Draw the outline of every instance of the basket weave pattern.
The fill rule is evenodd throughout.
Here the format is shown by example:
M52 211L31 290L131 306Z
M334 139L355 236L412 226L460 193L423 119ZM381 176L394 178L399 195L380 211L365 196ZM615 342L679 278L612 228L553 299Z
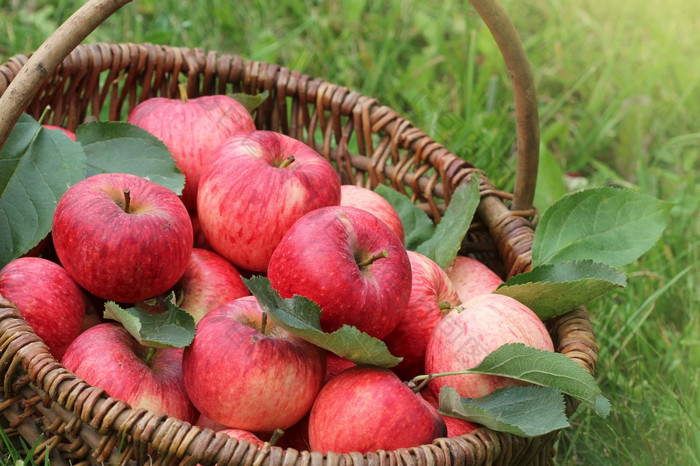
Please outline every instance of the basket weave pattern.
M373 98L281 66L201 50L142 44L94 44L78 46L44 85L25 111L37 119L47 106L52 108L45 122L73 129L91 119L123 120L138 103L153 96L178 97L178 83L186 79L188 96L244 92L252 95L266 91L270 94L254 115L258 129L278 131L305 142L334 164L343 183L373 188L382 183L410 197L438 222L455 188L479 170L438 143L399 114ZM342 455L299 452L266 445L263 450L165 416L131 407L74 376L51 357L45 345L31 330L12 303L0 298L0 373L4 377L0 408L11 429L30 441L44 435L38 454L49 447L52 464L110 462L213 464L251 465L334 464L551 464L555 434L529 439L498 433L485 428L459 438L439 439L430 445L388 452ZM513 212L506 206L512 195L497 189L481 172L481 205L460 253L475 256L506 278L530 268L534 211ZM557 350L594 373L598 350L586 309L576 309L547 323ZM18 55L0 67L0 96L17 74L28 58ZM567 398L567 408L572 412L576 402Z

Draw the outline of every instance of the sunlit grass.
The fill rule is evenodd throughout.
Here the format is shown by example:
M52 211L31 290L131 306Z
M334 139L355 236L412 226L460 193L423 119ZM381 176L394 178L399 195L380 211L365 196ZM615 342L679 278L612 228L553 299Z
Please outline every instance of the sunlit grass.
M627 186L675 203L671 224L657 246L627 270L629 286L589 306L601 351L596 377L613 404L613 414L605 420L586 410L577 411L571 428L563 431L556 460L562 464L700 464L700 305L698 264L700 139L700 60L696 59L700 14L700 2L689 0L608 2L600 0L561 1L557 0L503 1L521 34L533 67L540 102L542 159L537 198L541 210L567 190L561 174L575 172L579 184ZM150 42L199 47L285 65L379 98L381 102L394 108L457 153L485 169L490 179L504 189L512 188L514 125L509 81L495 44L467 2L384 1L314 2L310 0L181 2L173 0L135 0L95 32L88 40ZM76 0L6 0L0 11L0 59L33 50L80 2Z

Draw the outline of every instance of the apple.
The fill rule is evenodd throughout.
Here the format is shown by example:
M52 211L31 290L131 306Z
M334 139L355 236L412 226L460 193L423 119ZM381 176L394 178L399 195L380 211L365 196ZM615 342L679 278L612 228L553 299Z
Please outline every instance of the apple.
M229 262L221 256L210 250L194 248L181 279L171 290L175 292L178 302L178 306L192 315L196 324L208 312L222 304L251 294L242 280L239 271ZM152 312L157 311L162 312L166 308L162 306L150 306L140 302L138 306ZM171 293L168 291L162 298L166 297Z
M80 333L86 312L86 299L82 291L76 283L60 265L42 258L22 257L9 262L0 272L0 295L14 303L24 318L34 331L47 345L53 357L59 360L69 345Z
M465 302L471 298L481 294L491 293L497 289L504 281L494 272L481 262L473 258L458 255L451 265L447 272L449 278L456 290L461 300Z
M396 327L409 300L411 289L411 266L405 247L387 225L372 214L358 208L341 206L332 206L318 209L307 214L296 222L279 243L270 260L268 275L271 285L282 297L289 298L295 295L305 296L315 302L322 311L320 320L323 331L331 332L347 324L381 340Z
M184 91L181 99L172 99L164 97L156 97L145 100L135 107L128 117L126 121L144 129L158 138L168 147L178 167L185 176L185 185L181 199L189 211L196 210L198 187L202 169L206 164L209 156L223 141L236 134L255 131L255 125L251 115L244 106L233 98L223 95L204 96L188 99Z
M51 130L57 130L62 132L67 136L73 141L76 141L76 137L75 133L67 129L63 128L59 126L44 124L45 125L41 125L46 129Z
M452 311L442 319L431 334L426 351L426 373L435 374L469 369L479 364L487 354L508 343L521 343L541 350L554 351L553 342L544 324L532 310L518 301L505 295L491 294L481 294L462 304L463 310L459 312ZM448 385L454 388L462 397L479 398L501 388L520 384L517 380L498 376L475 374L438 377L429 382L429 387L434 397L438 399L441 388Z
M205 236L201 229L198 217L196 211L190 211L190 219L192 224L193 230L193 240L194 238L193 246L196 248L212 250L211 246Z
M167 188L135 175L114 173L92 175L70 187L59 200L53 218L52 236L55 250L62 265L78 284L98 297L119 302L132 303L156 296L170 289L183 275L192 250L193 238L192 227L188 213L178 196Z
M242 429L229 428L218 431L217 434L223 434L237 440L242 440L256 446L259 450L263 448L265 442L253 433Z
M333 452L340 454L355 452L365 453L378 450L391 450L414 447L432 442L436 438L446 436L446 427L443 419L436 409L407 386L390 370L372 366L360 366L346 370L332 379L322 388L313 405L309 418L309 440L311 449L322 453Z
M431 259L417 252L408 251L408 256L411 264L412 280L410 298L402 317L395 329L383 339L392 355L403 358L402 362L392 368L402 379L407 380L425 373L424 363L425 352L430 334L440 321L444 315L459 305L460 300L446 273Z
M188 398L183 386L182 359L183 350L178 348L169 348L151 349L140 344L119 324L111 323L102 323L86 330L77 337L66 351L61 363L68 369L91 385L105 390L108 395L122 400L130 404L133 409L142 408L176 418L193 424L199 415ZM149 353L153 354L149 361Z
M357 364L346 358L341 357L330 351L326 351L326 372L325 381L326 383L331 379L345 370L351 367L355 367Z
M465 435L471 433L479 427L478 425L465 420L440 413L446 423L447 432L446 436L450 438ZM439 401L434 396L432 392L428 389L424 389L420 395L434 407L439 410Z
M206 314L198 323L194 340L185 350L183 359L184 385L193 403L204 416L219 424L251 431L273 431L278 428L285 429L296 423L307 413L323 383L325 374L325 356L321 349L290 334L270 321L264 320L262 310L255 297L249 296L227 302Z
M279 133L270 131L256 131L249 134L231 137L222 144L212 155L202 174L198 196L198 216L202 231L213 249L240 268L256 272L265 272L273 251L287 230L304 214L320 207L338 205L340 201L340 184L339 177L330 163L307 145L297 140Z
M391 229L403 243L405 242L403 226L400 218L397 212L391 204L383 197L377 193L365 187L354 185L342 185L340 205L347 206L357 207L372 213L389 226Z

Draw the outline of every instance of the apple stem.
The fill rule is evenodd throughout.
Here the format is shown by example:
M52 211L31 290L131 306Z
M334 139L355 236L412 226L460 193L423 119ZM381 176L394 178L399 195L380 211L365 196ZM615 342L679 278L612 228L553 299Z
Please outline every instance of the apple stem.
M180 98L183 104L188 102L188 97L187 88L186 84L182 83L181 82L178 86L179 91L180 95Z
M451 311L457 307L452 304L453 303L447 302L443 302L439 303L439 308L443 317L446 315Z
M363 267L367 266L371 264L375 261L381 258L385 258L388 257L388 251L384 250L377 254L374 254L366 259L362 261L357 264L359 267Z
M124 209L123 207L124 212L129 213L130 213L130 191L127 187L123 190L124 198Z
M145 364L150 366L150 363L156 352L156 348L154 347L149 347L148 352L145 359Z
M290 155L290 156L283 160L280 164L278 168L284 168L288 166L295 161L295 157L292 155Z
M284 435L285 431L277 427L273 433L269 441L267 442L272 446L274 446L279 439Z
M265 334L267 324L267 320L268 318L267 313L263 313L261 325L261 333L264 334Z

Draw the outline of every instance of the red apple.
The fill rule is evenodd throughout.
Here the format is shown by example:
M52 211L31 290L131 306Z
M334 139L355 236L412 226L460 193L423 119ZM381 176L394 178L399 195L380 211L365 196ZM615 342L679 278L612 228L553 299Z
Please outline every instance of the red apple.
M494 294L482 294L462 304L464 309L460 312L454 311L445 316L432 333L426 351L426 373L433 374L465 370L478 365L487 354L508 343L522 343L528 346L544 350L554 351L553 342L544 324L532 310L516 300L507 296ZM501 388L521 384L514 379L489 375L469 374L437 377L428 384L435 397L439 398L440 389L447 385L453 387L462 397L473 398L481 397Z
M359 366L345 371L329 381L319 393L310 413L309 424L309 438L311 449L322 453L331 452L342 454L353 452L365 453L378 450L393 450L418 446L429 443L434 439L446 435L445 423L438 411L419 395L415 393L390 370L371 366Z
M325 370L325 360L323 350L290 334L268 320L262 330L263 313L256 299L250 295L224 304L206 314L197 325L194 341L184 350L183 369L185 376L185 387L192 401L202 414L213 421L230 427L254 431L273 431L278 428L285 429L299 421L309 409L324 380Z
M67 136L73 141L76 141L76 138L75 133L59 126L51 125L44 124L43 126L45 129L52 130L57 130L62 132Z
M326 383L331 379L342 372L349 368L357 366L357 364L347 359L337 355L327 350L326 355L326 374L325 381Z
M431 333L446 313L450 311L461 302L446 273L431 259L419 253L412 251L408 251L408 256L411 264L412 280L410 298L402 317L395 329L383 339L392 355L403 358L401 363L392 368L403 380L409 380L418 375L425 374L424 364L426 347Z
M302 295L314 301L322 309L321 326L326 332L334 331L346 323L381 340L396 327L408 302L411 290L411 266L404 246L388 226L371 213L353 207L333 206L318 209L307 214L295 223L276 248L269 264L268 275L272 287L287 299L295 295Z
M182 348L159 348L148 362L149 348L141 345L120 325L112 323L103 323L87 329L69 346L61 361L64 366L91 385L104 389L110 396L120 399L130 404L132 408L142 408L174 417L193 424L196 420L198 413L188 398L183 386L182 361Z
M20 311L23 317L38 336L44 340L55 359L60 359L68 346L80 333L86 311L86 300L81 289L62 267L46 259L30 257L23 257L11 261L0 272L0 295L14 303Z
M264 272L274 249L291 225L306 213L320 207L340 204L340 181L330 162L302 142L282 134L270 131L257 131L249 134L229 138L213 153L207 166L202 174L198 196L198 215L201 227L212 248L240 268L256 272Z
M156 296L170 289L182 276L192 251L193 237L191 222L187 211L177 195L168 189L135 175L110 173L91 176L70 187L58 202L54 215L52 234L54 247L60 261L68 272L83 288L99 297L125 303L135 302Z
M194 248L181 279L173 288L179 303L179 307L191 314L197 324L206 313L224 303L251 294L242 280L239 271L228 261L214 252L204 249ZM166 310L161 306L150 306L139 303L138 307L145 308L150 312Z
M449 277L463 303L478 295L494 292L504 281L494 272L481 262L472 258L458 255L451 265L447 272Z
M477 429L479 426L471 422L461 419L440 413L446 423L447 432L446 436L450 438L465 435L470 433ZM432 392L428 389L424 389L421 393L421 396L433 406L437 409L439 409L439 401L434 396Z
M193 246L196 248L211 250L212 248L201 229L198 217L196 211L190 212L190 217L193 229L193 235L194 241Z
M360 208L373 214L386 223L402 242L404 242L404 232L401 220L397 212L391 204L383 197L377 193L365 187L353 185L341 185L341 198L340 205Z
M181 199L189 211L196 210L198 188L201 172L210 154L228 138L236 134L255 131L255 124L250 114L245 107L233 98L223 95L195 97L188 100L185 95L182 99L173 99L158 97L148 99L136 106L126 120L146 130L161 140L171 152L177 166L185 176L185 185Z

